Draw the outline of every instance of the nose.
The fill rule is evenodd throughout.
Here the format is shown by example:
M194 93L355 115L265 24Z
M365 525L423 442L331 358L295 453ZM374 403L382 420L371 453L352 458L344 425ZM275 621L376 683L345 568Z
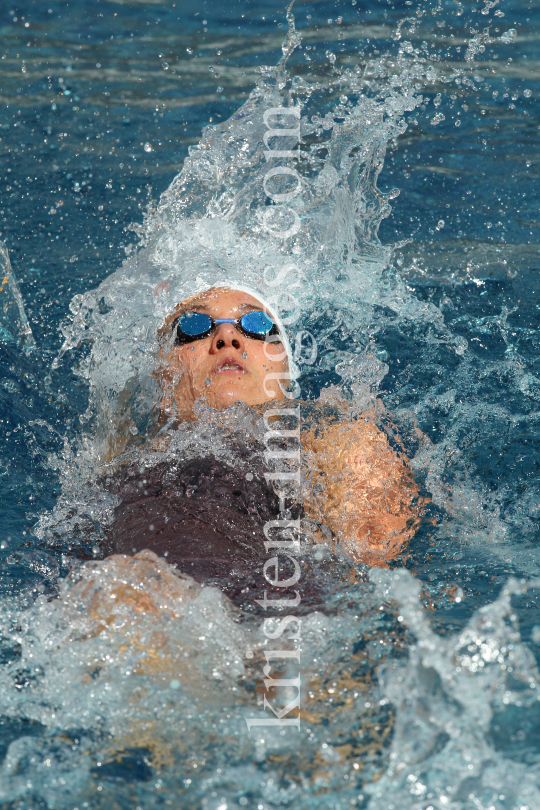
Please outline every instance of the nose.
M224 348L232 347L239 351L244 351L244 342L243 337L239 331L235 328L234 324L218 324L214 333L210 353L214 353Z

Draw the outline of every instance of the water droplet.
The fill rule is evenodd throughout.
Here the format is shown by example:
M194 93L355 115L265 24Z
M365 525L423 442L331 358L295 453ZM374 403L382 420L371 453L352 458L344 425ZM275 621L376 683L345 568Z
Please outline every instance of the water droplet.
M436 227L437 227L437 230L439 230L445 227L445 223L444 220L439 220Z
M253 658L253 651L249 650L245 652L245 657L249 659Z
M193 53L193 49L188 47L187 49L186 47L186 51L188 54L192 54Z
M210 378L206 378L205 383L206 386L210 386L211 384L211 380Z
M241 356L242 356L243 359L247 359L248 357L248 355L246 351L244 351Z
M95 555L97 555L100 553L100 549L99 546L95 545L94 545L92 549L92 553Z
M138 430L136 426L135 425L131 425L129 429L131 434L133 435L137 435L138 434Z
M216 90L217 93L222 93L224 88L220 86L218 86Z
M151 144L147 142L147 143L144 144L144 151L149 153L150 152L152 151L152 148Z
M249 481L253 480L254 475L250 472L247 472L245 478L246 476L246 480Z
M196 347L192 346L190 348L191 351L193 351L196 349L194 348Z

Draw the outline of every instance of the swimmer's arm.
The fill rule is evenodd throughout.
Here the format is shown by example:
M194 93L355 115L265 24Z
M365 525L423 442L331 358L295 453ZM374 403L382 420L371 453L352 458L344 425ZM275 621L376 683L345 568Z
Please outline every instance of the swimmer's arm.
M390 446L384 434L369 420L361 420L352 423L330 426L318 442L319 463L327 475L326 493L322 507L326 523L333 533L356 559L376 565L383 564L402 550L417 528L420 512L417 486L408 467Z

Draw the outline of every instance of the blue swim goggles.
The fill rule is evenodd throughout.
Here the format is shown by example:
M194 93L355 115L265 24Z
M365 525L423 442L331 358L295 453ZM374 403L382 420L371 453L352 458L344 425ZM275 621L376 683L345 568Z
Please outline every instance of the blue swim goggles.
M222 319L215 319L202 313L187 311L174 321L172 327L176 332L175 345L181 345L205 338L214 332L217 324L228 323L233 324L239 332L247 337L259 340L264 340L271 335L279 335L279 329L268 314L263 311L253 311L245 314L239 319L226 318Z

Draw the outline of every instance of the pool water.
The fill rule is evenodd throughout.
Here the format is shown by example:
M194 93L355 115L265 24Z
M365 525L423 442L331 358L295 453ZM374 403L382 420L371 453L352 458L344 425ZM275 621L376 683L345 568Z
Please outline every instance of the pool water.
M532 2L313 2L294 5L295 25L303 40L288 58L289 84L280 89L263 66L276 66L288 28L284 8L276 2L48 2L9 4L2 11L0 225L6 283L0 325L0 474L3 510L0 516L0 806L7 808L160 807L205 808L368 808L372 810L526 810L540 806L538 551L539 250L538 231L538 10ZM337 387L361 410L377 396L387 410L380 423L406 450L430 506L409 549L387 571L336 561L327 571L328 610L304 610L301 729L247 733L246 718L263 716L261 617L230 605L215 588L178 593L161 616L127 607L103 615L92 595L115 592L120 581L138 593L138 570L119 571L100 561L100 532L113 506L93 482L103 427L119 402L111 380L149 363L153 312L143 306L147 276L157 284L191 256L213 257L230 275L258 265L261 249L236 235L257 226L249 203L220 220L211 204L233 191L257 203L257 140L244 129L244 113L288 93L302 106L306 184L312 181L304 234L293 256L305 272L301 324L319 340L318 361L302 365L302 393L311 400ZM131 431L142 435L153 396L148 375ZM210 415L194 444L217 443L218 430ZM245 145L251 163L221 139L227 121L233 136ZM121 326L143 347L138 354L119 334ZM261 252L277 260L281 250L268 240ZM159 583L150 581L147 598L162 600ZM232 415L249 434L249 417L241 410ZM195 236L185 224L191 216L203 223ZM343 203L346 180L356 209ZM347 158L361 154L356 176ZM330 167L344 175L334 187Z

